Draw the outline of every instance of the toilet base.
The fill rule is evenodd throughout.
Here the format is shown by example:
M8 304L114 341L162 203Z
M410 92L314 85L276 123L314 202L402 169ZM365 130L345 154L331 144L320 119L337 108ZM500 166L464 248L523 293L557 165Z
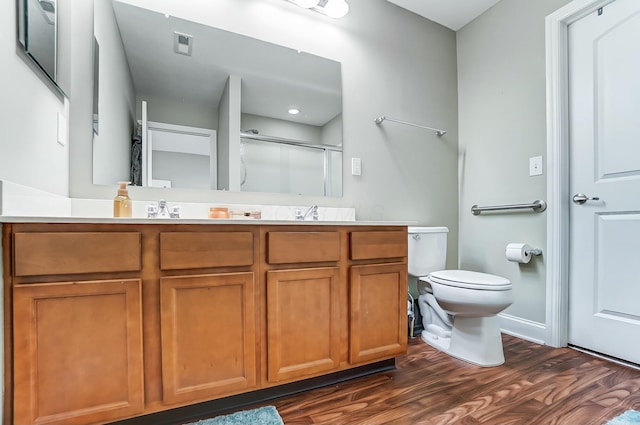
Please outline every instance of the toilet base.
M453 326L451 338L441 337L425 330L421 335L421 339L433 347L461 360L483 367L489 367L501 365L505 362L498 316L494 315L487 317L473 317L455 316Z

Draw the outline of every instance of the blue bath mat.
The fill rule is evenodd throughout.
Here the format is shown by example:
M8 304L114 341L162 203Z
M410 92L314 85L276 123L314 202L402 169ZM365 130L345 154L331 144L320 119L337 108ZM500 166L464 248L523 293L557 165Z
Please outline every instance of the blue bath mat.
M187 424L185 425L258 425L284 425L284 423L274 406L268 406L260 408L238 412L231 414L198 421L198 422Z
M640 412L633 410L629 410L614 418L604 425L640 425Z

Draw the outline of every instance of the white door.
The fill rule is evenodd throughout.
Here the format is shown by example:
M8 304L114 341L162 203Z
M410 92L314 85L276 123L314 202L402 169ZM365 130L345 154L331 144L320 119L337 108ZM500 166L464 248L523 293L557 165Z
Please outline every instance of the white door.
M569 127L570 149L570 199L570 223L569 344L640 364L640 0L617 0L569 26Z
M147 144L148 155L146 163L149 171L149 186L197 189L217 189L217 153L216 134L215 130L148 121Z

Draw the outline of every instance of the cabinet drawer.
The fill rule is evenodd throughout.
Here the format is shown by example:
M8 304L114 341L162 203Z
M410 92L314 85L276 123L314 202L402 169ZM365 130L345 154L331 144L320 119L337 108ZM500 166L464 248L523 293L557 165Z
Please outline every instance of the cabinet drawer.
M91 273L137 271L141 270L141 234L137 232L57 232L55 233L15 233L14 238L14 245L15 257L14 264L16 276L30 276Z
M340 240L338 232L268 232L268 264L275 264L317 262L335 262L340 260Z
M244 266L254 265L254 244L252 232L161 232L160 237L160 264L162 270L174 270L198 268Z
M350 259L355 260L394 258L407 257L407 235L406 231L397 230L399 231L367 231L351 232Z

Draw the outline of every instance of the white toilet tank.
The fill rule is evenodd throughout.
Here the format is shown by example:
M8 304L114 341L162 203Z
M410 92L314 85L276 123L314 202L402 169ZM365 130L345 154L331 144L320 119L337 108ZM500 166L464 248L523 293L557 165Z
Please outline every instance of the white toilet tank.
M445 269L446 260L448 227L408 227L408 273L413 276L418 277L425 276L432 272Z

